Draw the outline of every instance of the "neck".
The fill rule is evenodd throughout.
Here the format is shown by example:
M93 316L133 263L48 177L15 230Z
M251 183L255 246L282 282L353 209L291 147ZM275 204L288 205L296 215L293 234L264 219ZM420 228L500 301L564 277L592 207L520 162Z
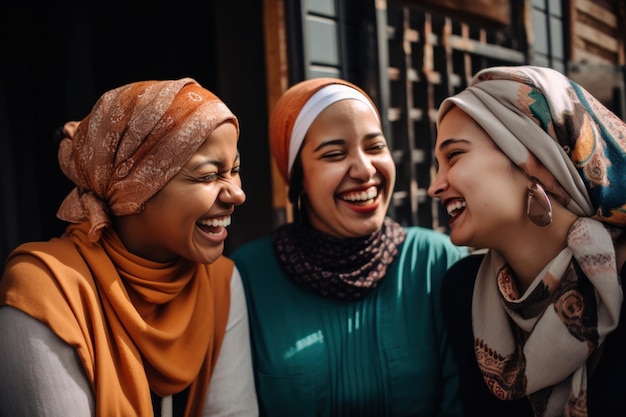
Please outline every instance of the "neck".
M510 240L506 247L500 250L507 263L514 273L520 293L524 293L537 276L550 261L567 246L568 233L577 216L564 209L562 213L555 213L553 221L550 225L543 227L537 226L530 222L523 228L524 232L519 235L517 239Z

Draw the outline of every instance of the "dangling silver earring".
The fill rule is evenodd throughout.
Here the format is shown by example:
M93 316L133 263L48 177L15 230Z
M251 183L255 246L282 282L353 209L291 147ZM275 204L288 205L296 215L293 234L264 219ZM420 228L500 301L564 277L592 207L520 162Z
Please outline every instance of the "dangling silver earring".
M538 226L544 227L552 223L552 208L551 203L545 191L541 185L534 181L528 189L527 210L527 215L532 222Z

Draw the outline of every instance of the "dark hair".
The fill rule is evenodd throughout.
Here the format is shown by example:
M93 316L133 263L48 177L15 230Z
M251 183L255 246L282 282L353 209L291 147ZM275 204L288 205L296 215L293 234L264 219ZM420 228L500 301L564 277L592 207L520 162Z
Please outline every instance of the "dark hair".
M299 152L293 163L290 177L288 191L288 197L293 206L294 218L297 222L302 223L307 220L306 212L303 201L306 197L303 192L303 170L301 158L301 154Z
M291 203L295 205L297 204L297 200L303 190L303 171L301 157L299 152L294 161L292 168L289 182L288 186L288 197Z
M53 136L54 144L58 146L65 136L64 130L64 126L56 127L53 131Z

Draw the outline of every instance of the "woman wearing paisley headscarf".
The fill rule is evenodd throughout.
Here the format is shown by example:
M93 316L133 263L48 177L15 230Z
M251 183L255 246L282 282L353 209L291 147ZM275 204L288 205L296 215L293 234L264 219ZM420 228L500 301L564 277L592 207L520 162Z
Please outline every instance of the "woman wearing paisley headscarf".
M280 226L272 234L240 247L231 255L241 273L248 302L256 383L261 415L275 417L460 416L456 371L441 319L440 286L444 271L467 252L452 245L447 236L429 229L414 227L404 228L386 216L395 183L395 165L381 127L379 114L371 100L360 88L346 81L332 78L318 78L298 83L287 90L274 107L270 121L271 149L284 180L289 183L290 199L298 209L296 222Z
M553 69L529 66L488 68L475 75L467 89L444 101L439 109L436 149L438 172L428 192L441 200L450 215L451 240L456 244L486 249L486 253L468 257L451 268L444 281L444 314L460 370L461 390L466 416L626 416L626 392L622 378L626 375L626 327L623 304L626 250L623 232L626 222L626 124L577 84Z
M58 217L70 223L63 235L46 242L32 242L21 245L10 254L0 285L0 393L0 415L21 416L248 416L257 416L248 331L248 320L241 279L232 262L221 254L234 207L245 202L239 175L238 121L223 102L191 78L168 81L144 81L126 85L104 93L84 120L65 124L58 154L61 169L76 185L58 209Z

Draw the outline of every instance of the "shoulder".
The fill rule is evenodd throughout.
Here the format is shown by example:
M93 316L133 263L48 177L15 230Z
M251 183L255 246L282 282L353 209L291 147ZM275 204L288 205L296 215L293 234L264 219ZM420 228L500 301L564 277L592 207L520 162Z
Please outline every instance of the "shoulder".
M417 226L405 227L407 234L404 245L405 249L411 249L432 255L439 258L444 257L452 263L468 254L467 248L454 245L447 234L428 228Z
M18 281L28 281L35 285L38 277L46 279L55 276L63 277L66 282L73 280L77 283L84 281L89 276L88 282L92 282L90 269L79 251L71 241L64 239L54 239L47 242L31 242L20 245L8 256L2 278L3 284L7 281L14 283ZM26 276L29 280L23 280Z
M415 244L420 244L424 245L457 248L450 240L448 235L439 231L419 226L405 227L407 235L406 241Z
M45 262L52 262L57 261L66 265L68 261L75 261L82 258L78 250L70 240L56 238L49 241L41 242L30 242L21 244L11 252L6 261L12 263L27 262L33 259L39 259Z
M442 287L442 291L447 301L451 303L456 303L465 299L470 300L478 270L485 254L479 253L469 255L459 260L450 267L444 276ZM469 293L469 298L466 297Z
M243 244L231 253L228 258L232 259L241 277L243 283L247 290L252 291L252 287L259 287L258 290L263 290L267 285L269 280L282 275L281 268L274 253L271 236L265 236ZM261 276L264 279L254 279Z
M244 281L247 276L256 275L263 271L275 269L277 263L273 248L272 241L270 236L264 236L262 237L245 243L232 252L228 257L232 260L238 269Z
M449 270L448 275L476 275L481 263L485 256L485 253L473 253L457 261Z
M236 264L243 263L250 259L254 259L260 256L266 255L268 252L273 253L271 238L267 235L250 241L243 244L234 250L228 257L233 260Z

